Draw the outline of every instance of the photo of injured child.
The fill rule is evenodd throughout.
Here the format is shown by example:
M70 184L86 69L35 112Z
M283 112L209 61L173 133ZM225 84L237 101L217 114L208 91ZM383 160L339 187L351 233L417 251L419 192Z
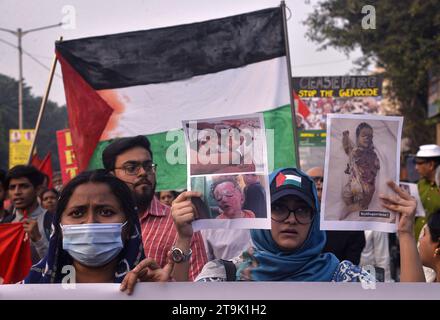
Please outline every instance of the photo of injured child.
M321 229L328 230L372 230L392 232L395 228L396 218L394 213L382 207L382 203L379 198L379 194L390 194L391 192L386 184L390 180L398 183L400 166L400 142L402 122L402 117L391 117L367 115L342 115L330 114L327 123L327 130L325 172L323 192L321 207Z
M246 229L257 228L266 226L270 228L270 218L267 214L270 200L265 197L269 193L267 179L267 175L241 174L239 175L221 175L199 176L191 177L191 190L200 192L202 195L200 198L194 197L193 204L197 211L196 224L198 225L197 229ZM252 193L251 187L256 187L260 189L258 195ZM248 204L246 200L252 200L252 204ZM261 198L257 202L257 196Z
M342 140L343 148L349 159L344 173L349 175L349 180L343 189L342 196L344 201L347 206L349 212L367 210L375 191L375 183L377 174L380 168L380 162L374 149L373 140L373 128L365 122L361 122L356 129L356 144L350 139L348 130L344 130Z
M188 143L190 175L220 174L233 173L241 173L248 172L252 173L264 171L264 156L262 144L264 142L262 132L263 131L261 115L256 115L252 117L237 117L228 119L223 118L193 121L184 121L184 128Z

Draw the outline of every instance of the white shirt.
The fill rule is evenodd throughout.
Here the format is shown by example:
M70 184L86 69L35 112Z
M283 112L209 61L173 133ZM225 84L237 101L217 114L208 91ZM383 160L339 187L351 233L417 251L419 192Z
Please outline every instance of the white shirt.
M384 281L387 282L391 281L390 264L389 241L388 237L388 233L366 230L365 232L364 230L366 243L361 255L360 262L360 266L364 266L371 265L375 267L379 267L384 269Z
M252 245L250 230L246 229L206 229L200 231L203 239L208 260L220 259L229 260L240 255Z

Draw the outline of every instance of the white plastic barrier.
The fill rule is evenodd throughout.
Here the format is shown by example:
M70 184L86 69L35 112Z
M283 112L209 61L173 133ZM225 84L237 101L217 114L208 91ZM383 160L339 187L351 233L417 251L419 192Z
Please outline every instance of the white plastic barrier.
M385 300L440 300L440 284L436 283L378 283L368 287L364 287L359 283L315 283L275 282L224 282L222 283L138 283L133 294L129 296L119 291L119 284L113 284L57 284L5 285L0 285L0 300L32 300L36 299L53 300L182 300Z

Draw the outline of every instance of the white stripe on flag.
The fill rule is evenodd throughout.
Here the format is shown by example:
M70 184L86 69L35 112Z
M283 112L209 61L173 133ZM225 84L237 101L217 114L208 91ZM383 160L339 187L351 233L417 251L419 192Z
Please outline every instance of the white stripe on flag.
M281 57L238 68L191 78L186 80L172 82L98 91L102 98L115 110L100 140L106 140L117 137L152 134L181 128L183 120L201 119L225 116L241 115L270 110L290 103L287 72L286 57Z
M285 174L286 180L292 180L300 183L301 185L302 179L302 178L298 176L294 175L290 175L286 174L286 176Z

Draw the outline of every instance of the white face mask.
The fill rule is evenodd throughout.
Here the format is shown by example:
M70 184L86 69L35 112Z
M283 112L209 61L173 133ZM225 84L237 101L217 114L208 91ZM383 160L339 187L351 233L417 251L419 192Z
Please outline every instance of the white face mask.
M121 236L122 227L128 222L123 223L100 223L84 224L60 225L62 230L63 238L63 249L67 251L73 258L82 264L91 267L97 267L105 265L113 259L119 254L123 247Z

